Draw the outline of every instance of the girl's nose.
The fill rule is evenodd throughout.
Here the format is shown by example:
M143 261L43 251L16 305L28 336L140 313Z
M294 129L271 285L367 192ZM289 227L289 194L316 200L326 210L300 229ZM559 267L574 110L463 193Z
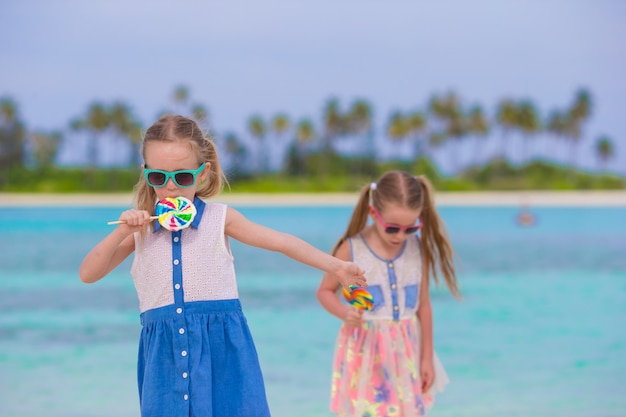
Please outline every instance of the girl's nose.
M168 180L166 184L166 188L170 189L174 189L178 187L177 186L174 182L172 178L168 178Z

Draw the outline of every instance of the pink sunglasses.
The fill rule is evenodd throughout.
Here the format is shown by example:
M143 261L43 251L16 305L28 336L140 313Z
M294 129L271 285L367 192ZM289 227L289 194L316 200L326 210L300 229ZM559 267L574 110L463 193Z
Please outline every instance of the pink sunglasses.
M386 223L383 219L381 215L375 206L371 205L372 208L376 217L384 229L385 233L390 234L396 234L401 231L408 235L409 234L413 234L422 228L421 222L415 225L407 226L391 225Z

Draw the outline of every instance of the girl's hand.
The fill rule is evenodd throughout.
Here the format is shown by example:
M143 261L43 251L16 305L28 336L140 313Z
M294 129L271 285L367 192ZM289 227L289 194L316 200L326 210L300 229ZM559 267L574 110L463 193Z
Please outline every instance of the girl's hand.
M348 327L360 327L362 322L362 320L363 310L359 310L352 307L349 307L344 319L344 321Z
M118 225L118 229L124 234L130 234L141 230L146 224L151 222L150 213L144 210L129 209L123 212L120 216L119 220L125 222Z
M364 276L365 271L360 268L355 264L351 262L344 261L342 266L336 274L342 286L347 289L350 289L351 286L363 287L367 287L366 279Z
M422 393L426 393L430 388L434 380L435 375L434 370L433 361L429 359L422 359L421 364L420 370L422 385Z

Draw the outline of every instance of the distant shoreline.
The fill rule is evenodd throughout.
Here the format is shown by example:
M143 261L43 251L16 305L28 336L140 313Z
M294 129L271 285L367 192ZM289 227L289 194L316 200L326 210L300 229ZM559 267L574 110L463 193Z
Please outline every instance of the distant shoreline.
M438 206L549 206L602 207L611 206L626 207L626 189L615 191L535 191L441 192L436 194L435 201ZM358 193L308 193L286 194L246 193L232 193L224 192L219 196L210 200L236 206L353 206L358 199ZM131 206L133 197L131 193L58 194L18 193L0 193L0 207L64 207L71 206L82 207L105 206Z

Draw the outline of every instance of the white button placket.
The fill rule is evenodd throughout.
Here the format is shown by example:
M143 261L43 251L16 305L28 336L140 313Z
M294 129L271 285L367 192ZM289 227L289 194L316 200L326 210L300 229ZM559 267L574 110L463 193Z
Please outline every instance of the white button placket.
M397 280L395 270L393 262L388 262L387 267L391 292L391 297L393 309L393 320L398 322L399 318L399 305L398 301Z
M182 231L172 232L172 255L173 273L172 282L174 294L174 303L176 307L174 318L174 329L173 340L176 365L176 372L177 376L175 384L176 390L181 393L179 398L188 404L189 392L189 360L188 356L189 346L187 327L185 315L184 297L182 277Z

